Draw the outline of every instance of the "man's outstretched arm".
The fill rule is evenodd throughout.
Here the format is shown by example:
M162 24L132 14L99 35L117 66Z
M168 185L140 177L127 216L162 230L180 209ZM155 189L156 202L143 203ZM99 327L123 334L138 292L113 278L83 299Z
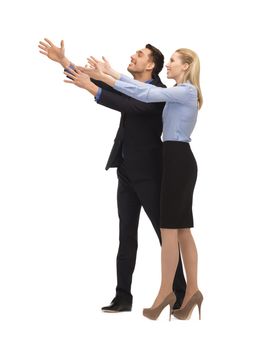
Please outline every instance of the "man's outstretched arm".
M64 68L64 72L71 72L71 70L78 70L82 72L84 68L76 65L68 59L65 55L65 49L64 42L65 41L61 40L60 47L58 47L50 40L44 37L44 41L40 41L38 46L40 49L40 53L46 56L53 61L58 63ZM95 85L101 88L119 94L118 92L103 82L96 80L91 79L94 85L86 85L89 89L86 89L90 92L95 96L101 95L101 89L98 95L98 89L95 88L94 84ZM108 61L103 57L104 69L107 73L113 75L118 74L111 67ZM92 57L87 61L96 59ZM71 79L70 76L67 77Z
M73 70L78 71L80 74L81 72L74 63L72 63L65 55L65 51L64 42L65 41L61 40L60 47L57 47L53 42L46 38L45 37L44 41L40 41L38 46L40 49L40 53L46 56L53 61L57 62L58 63L64 68L65 72L65 74ZM93 96L96 96L98 92L98 88L95 84L91 82L89 76L85 74L82 74L82 77L85 81L85 88L83 85L82 87L89 91ZM71 76L67 76L71 79L72 79ZM69 67L71 67L70 71ZM70 82L72 81L67 81Z
M45 38L44 41L40 41L38 46L41 50L39 52L44 55L48 57L50 59L62 65L63 68L66 68L70 66L76 67L75 66L66 56L65 58L65 51L64 42L65 41L61 40L60 47L55 46L49 39Z

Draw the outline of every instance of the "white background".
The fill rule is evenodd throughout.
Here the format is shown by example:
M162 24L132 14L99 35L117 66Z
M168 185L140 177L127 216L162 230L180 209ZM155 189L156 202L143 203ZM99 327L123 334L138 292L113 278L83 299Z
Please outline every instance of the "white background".
M47 350L84 349L183 349L252 348L250 332L252 309L252 171L250 167L252 160L252 33L250 1L127 1L25 1L10 1L1 6L0 19L1 53L0 178L0 227L1 231L0 254L0 350L19 349ZM139 248L132 289L134 300L133 313L103 314L99 308L109 303L114 296L116 281L115 262L118 244L118 224L116 200L117 181L115 169L105 172L104 168L118 127L120 114L96 104L87 92L65 83L61 67L39 54L37 45L45 36L58 44L65 39L66 54L74 63L83 64L89 55L106 56L114 68L125 73L132 53L150 43L161 49L167 60L176 48L187 47L195 50L201 59L201 83L204 99L191 145L199 164L199 175L194 198L195 236L199 254L199 285L205 297L202 308L203 320L198 322L196 309L190 321L168 321L168 310L155 323L142 317L142 308L151 306L158 290L160 278L160 248L155 234L146 216L142 212L139 230ZM174 82L166 81L165 68L160 76L169 87Z

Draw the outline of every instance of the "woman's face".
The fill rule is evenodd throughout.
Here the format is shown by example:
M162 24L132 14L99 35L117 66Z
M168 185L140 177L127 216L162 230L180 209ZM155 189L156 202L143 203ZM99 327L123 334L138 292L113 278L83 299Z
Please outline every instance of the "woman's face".
M175 52L171 57L169 61L166 65L167 71L167 78L172 79L178 80L178 78L182 77L189 66L187 63L184 63L183 65L180 54L177 52Z

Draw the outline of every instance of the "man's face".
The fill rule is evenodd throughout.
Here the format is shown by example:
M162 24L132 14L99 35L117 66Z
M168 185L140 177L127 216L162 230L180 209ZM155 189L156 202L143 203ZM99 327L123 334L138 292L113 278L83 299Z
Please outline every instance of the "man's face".
M154 67L154 64L150 55L152 51L146 48L142 48L144 49L137 50L136 53L131 56L131 61L127 68L130 73L142 73L148 70L151 72Z

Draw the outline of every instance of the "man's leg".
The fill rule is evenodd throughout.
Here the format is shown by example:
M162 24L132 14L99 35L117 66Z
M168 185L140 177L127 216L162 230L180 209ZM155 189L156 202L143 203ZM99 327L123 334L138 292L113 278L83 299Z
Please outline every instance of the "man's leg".
M160 220L160 187L161 185L159 179L149 179L151 180L142 181L135 184L135 189L137 193L141 203L155 230L157 234L159 240L161 245ZM173 285L173 289L177 297L177 300L174 306L175 309L180 308L184 298L186 287L186 283L183 271L182 263L180 253L179 255L179 261L176 272Z
M117 200L118 204L119 226L120 233L119 240L119 247L117 257L117 287L116 289L117 295L128 298L132 298L131 291L132 276L135 266L138 242L137 241L137 235L141 205L141 204L133 188L131 183L127 177L127 174L120 168L118 172L119 183L118 184Z
M135 266L138 243L138 239L137 235L141 205L141 204L137 196L127 175L127 172L122 165L118 170L118 186L117 197L119 221L119 245L117 257L117 279L116 296L109 306L102 308L103 311L112 312L127 311L131 311L132 301L131 286L132 280L132 276Z

